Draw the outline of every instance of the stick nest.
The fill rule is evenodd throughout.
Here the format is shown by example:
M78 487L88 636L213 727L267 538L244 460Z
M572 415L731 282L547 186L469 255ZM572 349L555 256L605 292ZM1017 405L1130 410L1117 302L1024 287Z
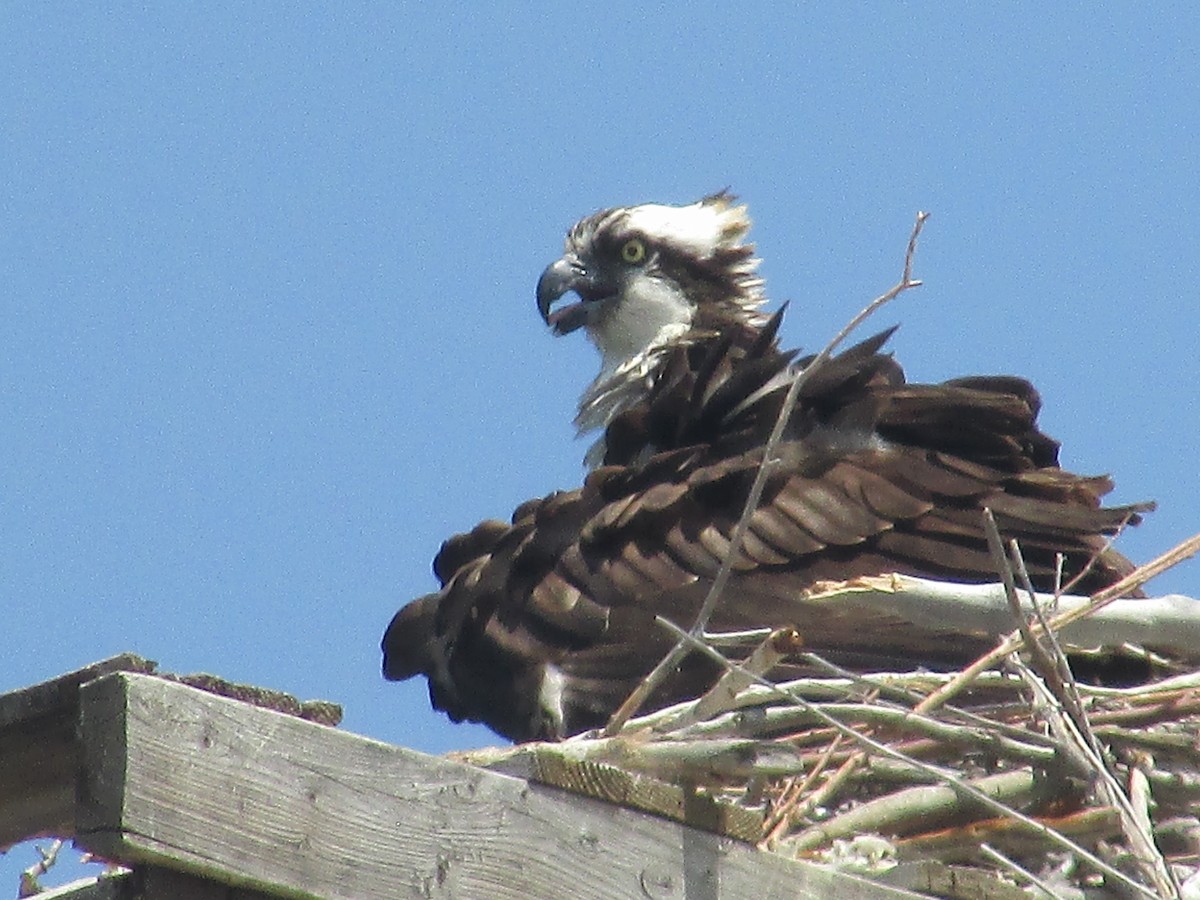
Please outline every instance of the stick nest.
M1148 633L1142 610L1154 610L1152 627L1191 644L1190 660L1145 653L1146 679L1117 689L1076 682L1068 666L1082 651L1055 638L1058 620L1032 615L989 656L990 666L949 673L905 672L856 675L809 657L829 674L775 685L761 677L785 654L795 658L799 634L781 630L759 638L753 652L728 654L728 636L710 635L696 642L699 650L726 660L727 675L704 697L631 720L615 735L587 734L536 751L590 770L584 780L597 784L596 767L614 769L637 780L607 790L608 799L672 816L649 798L666 782L686 795L679 809L694 808L697 796L727 811L709 819L725 832L784 855L849 871L932 897L1191 897L1200 887L1200 613L1198 601L1174 597L1096 603L1089 633L1120 641L1123 632ZM924 599L908 590L906 602L952 601L958 587L930 582ZM526 775L575 789L571 778L547 777L544 764ZM1059 598L1077 623L1086 598ZM981 587L963 587L963 602L980 603ZM845 590L862 604L862 584ZM495 763L497 758L474 754L471 761ZM533 752L528 744L501 756ZM1004 609L1002 586L993 593Z

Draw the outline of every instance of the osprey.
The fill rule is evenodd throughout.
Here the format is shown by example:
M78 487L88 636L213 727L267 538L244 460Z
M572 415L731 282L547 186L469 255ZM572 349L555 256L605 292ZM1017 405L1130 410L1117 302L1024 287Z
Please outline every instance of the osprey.
M601 725L674 643L654 620L657 614L689 628L723 560L790 382L808 362L778 347L781 312L767 316L745 207L721 192L686 206L646 205L600 210L569 229L564 255L543 272L535 293L540 314L558 336L583 329L601 355L600 373L582 395L576 423L581 432L598 432L582 487L525 502L505 521L486 521L444 543L433 564L442 589L407 604L393 617L382 642L386 679L427 676L432 704L455 719L481 721L511 740L556 739ZM980 635L933 639L898 619L850 620L804 599L814 583L895 572L978 584L998 580L982 528L981 510L990 507L1004 535L1018 539L1037 587L1053 589L1058 554L1081 591L1098 591L1132 569L1105 541L1147 506L1101 507L1110 479L1075 475L1057 466L1058 444L1036 427L1040 398L1028 381L1014 377L968 377L934 385L909 384L891 355L880 352L889 330L814 368L787 417L786 431L709 629L724 630L793 626L808 649L855 669L962 666L993 645ZM713 662L692 653L649 698L651 709L701 694L720 673Z

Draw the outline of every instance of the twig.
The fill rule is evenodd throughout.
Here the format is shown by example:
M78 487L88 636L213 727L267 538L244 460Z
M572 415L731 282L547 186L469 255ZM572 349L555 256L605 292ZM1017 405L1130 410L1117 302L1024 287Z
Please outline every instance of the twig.
M1009 607L1018 629L1024 640L1024 648L1042 675L1056 686L1060 686L1061 679L1056 666L1034 635L1030 625L1024 614L1017 594L1013 571L1005 554L1001 535L990 508L985 507L981 514L986 541L1002 583ZM1031 601L1037 604L1034 593L1030 592Z
M868 832L899 836L908 831L904 826L907 822L927 828L939 820L944 822L964 813L961 793L951 785L940 784L908 788L859 805L788 838L786 844L795 853L802 854L816 849L832 840L854 834ZM1034 792L1037 786L1034 774L1027 770L1001 773L962 783L994 804L1026 798Z
M737 695L752 683L740 669L728 669L713 687L699 699L690 713L679 722L680 726L710 719L731 708ZM794 652L801 646L798 633L794 629L786 628L774 632L755 649L742 665L742 670L758 675L766 675L788 654Z
M1042 892L1051 900L1055 900L1058 895L1053 889L1040 878L1021 866L986 843L981 843L979 848L982 855L990 859L1019 878L1025 880Z
M1087 576L1103 556L1111 550L1117 540L1125 530L1136 513L1130 512L1116 529L1113 534L1108 537L1102 546L1093 552L1083 567L1063 586L1062 581L1062 575L1065 564L1065 555L1061 553L1056 554L1057 572L1056 570L1055 593L1068 593Z
M1095 594L1091 598L1096 607L1101 607L1126 594L1139 588L1151 579L1200 552L1200 534L1196 534L1148 563L1144 564L1122 579ZM1088 614L1091 610L1081 610L1059 616L1051 623L1053 627L1060 628L1064 625Z
M901 281L871 302L850 321L791 382L773 428L763 449L762 457L741 515L731 535L729 548L690 630L692 636L702 635L732 574L734 562L740 552L751 516L757 508L765 487L770 465L803 385L830 357L840 344L864 321L880 308L905 291L918 286L922 283L911 278L913 260L919 235L929 215L919 211L907 245ZM614 735L639 710L649 696L690 650L686 642L680 639L675 645L612 715L604 730L606 735Z
M930 683L929 673L878 674L866 675L852 672L825 660L816 654L809 652L800 655L803 660L856 684L872 690L886 698L894 698L905 702L914 708L927 694L901 686L911 681L921 685L927 690ZM1011 725L982 716L963 708L946 705L941 708L969 726L993 730L1000 734L1005 734L1019 741L1041 741L1041 736L1030 732L1027 728ZM796 689L801 682L791 682L790 686ZM934 676L943 681L950 676ZM1053 746L1052 742L1048 742L1046 746Z
M812 785L825 771L838 749L845 739L842 734L834 734L815 763L801 782L797 783L794 778L790 780L788 789L773 809L764 826L763 844L769 847L778 842L792 822L801 815L801 802Z
M1145 826L1113 775L1102 749L1093 732L1077 695L1068 685L1069 665L1056 642L1052 644L1059 658L1051 658L1039 638L1045 637L1053 641L1053 628L1041 617L1037 636L1025 618L1017 595L1012 568L1004 551L1001 536L990 509L985 508L982 515L986 537L1027 650L1043 676L1041 681L1027 669L1016 654L1010 655L1009 660L1033 691L1043 716L1060 740L1060 746L1066 757L1075 761L1082 774L1097 780L1100 796L1119 812L1122 829L1130 850L1161 897L1178 897L1179 886L1154 843L1147 816ZM1036 607L1036 597L1026 571L1027 590Z
M1006 851L1021 856L1044 856L1048 850L1040 836L1008 818L996 818L897 840L897 848L902 858L930 858L942 860L974 860L978 855L979 844L985 840L996 846L1003 846ZM1116 812L1107 807L1093 807L1057 816L1039 816L1038 821L1056 833L1072 838L1093 843L1119 834Z
M56 863L60 852L65 843L62 839L56 839L47 850L39 846L34 847L41 858L38 862L21 872L17 897L22 898L32 897L43 891L39 879L48 872Z
M1066 654L1059 642L1056 630L1051 628L1032 584L1032 580L1016 539L1009 542L1009 558L1030 599L1030 604L1050 648L1052 661L1056 664L1055 671L1063 693L1062 699L1095 754L1102 756L1102 749L1092 730L1082 703L1078 685Z
M1026 732L1023 737L1034 737L1033 741L1019 740L979 728L956 725L915 713L908 709L865 703L822 703L820 709L844 724L858 726L867 725L930 738L952 746L977 748L1001 757L1045 766L1053 762L1057 751L1052 745L1037 742L1037 735ZM759 731L768 733L813 725L816 718L810 710L800 707L786 706L781 708L764 711L756 722ZM728 723L721 718L687 727L668 739L692 739L709 735L723 735L729 731Z
M1039 636L1034 635L1030 624L1024 615L1016 589L1013 568L1004 551L1001 535L990 509L985 508L982 515L986 539L1006 592L1012 612L1024 641L1025 648L1041 676L1041 682L1026 667L1017 653L1007 660L1034 693L1035 705L1041 695L1048 692L1061 706L1043 702L1039 707L1045 719L1059 738L1059 748L1067 759L1071 760L1080 775L1090 780L1096 774L1092 770L1093 756L1103 761L1099 745L1094 739L1077 695L1068 690L1064 670L1069 674L1069 666L1044 618L1015 543L1011 549L1024 575L1025 587L1043 630ZM1091 755L1078 752L1076 744L1082 742L1081 735L1087 735ZM1041 642L1041 637L1046 637L1057 655L1051 656ZM1060 720L1063 711L1073 722L1073 729Z
M868 754L860 747L851 754L825 782L796 808L795 817L800 818L811 814L822 807L844 787L868 759ZM907 759L907 756L897 751L898 755ZM866 737L864 734L857 737Z
M1092 596L1090 605L1056 615L1049 621L1049 627L1058 629L1092 613L1161 573L1200 552L1200 534L1196 534L1148 563L1141 566L1121 580ZM918 709L923 712L927 712L945 703L962 691L983 672L993 667L999 661L1020 649L1024 642L1020 634L1010 634L996 647L957 674L953 679L925 700ZM1040 625L1033 625L1034 635L1040 633Z
M1149 835L1153 835L1153 827L1149 811L1151 800L1151 788L1148 775L1154 768L1152 756L1144 751L1139 751L1134 756L1133 763L1130 767L1129 797L1134 817L1140 830Z

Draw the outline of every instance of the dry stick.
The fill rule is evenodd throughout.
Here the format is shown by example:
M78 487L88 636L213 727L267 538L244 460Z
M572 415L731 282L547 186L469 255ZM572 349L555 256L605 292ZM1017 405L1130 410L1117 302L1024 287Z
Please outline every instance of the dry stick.
M807 774L799 781L794 777L789 780L789 788L772 811L770 818L764 825L764 833L760 844L769 847L779 841L798 814L801 802L817 778L822 775L845 738L839 733L835 733Z
M1067 683L1070 670L1062 651L1042 614L1041 609L1019 552L1013 541L1013 549L1020 564L1025 588L1043 631L1038 635L1033 634L1032 625L1026 618L1020 603L1015 582L1013 567L1004 550L1003 541L991 510L985 507L982 514L984 531L988 547L1004 587L1006 598L1035 668L1044 683L1042 687L1048 690L1070 718L1078 734L1090 736L1088 743L1097 756L1101 756L1099 744L1095 741L1076 692L1069 691ZM1068 752L1067 756L1085 776L1091 774L1092 759L1074 752ZM1041 642L1040 637L1048 637L1056 656L1051 656ZM1059 746L1062 751L1075 749ZM1022 670L1022 680L1029 680ZM1015 653L1009 660L1017 660Z
M64 843L63 839L55 839L48 850L44 849L40 846L35 847L41 859L21 873L19 892L18 896L22 897L33 896L43 890L39 882L40 877L49 873L50 869L55 866Z
M984 508L982 516L985 535L1027 650L1040 671L1040 679L1014 654L1009 657L1028 686L1033 690L1035 707L1039 706L1051 729L1060 739L1060 750L1083 772L1095 779L1100 797L1118 812L1123 833L1134 856L1160 896L1178 897L1179 886L1154 842L1151 829L1143 827L1134 809L1108 765L1104 753L1091 728L1076 692L1070 690L1061 672L1070 671L1060 647L1054 643L1059 659L1052 659L1026 619L1020 605L1012 567L1005 553L1000 533L990 509ZM1016 550L1032 605L1039 610L1035 593L1018 550ZM1043 618L1039 623L1044 635L1053 639L1053 630Z
M1093 722L1142 726L1170 721L1169 716L1200 713L1200 670L1171 676L1160 681L1127 688L1083 687L1082 693L1107 706L1089 716ZM914 671L902 673L879 673L871 679L846 679L802 678L777 684L815 701L851 702L852 687L858 684L883 698L889 692L913 705L918 690L928 691L931 685L948 683L955 675ZM676 729L671 723L679 716L683 715L699 701L692 699L640 717L630 723L638 728L669 734L693 732L705 723ZM981 726L1030 743L1054 746L1054 741L1028 729L971 713L962 722ZM753 685L737 696L731 710L764 707L777 697L777 692ZM988 672L981 676L979 684L1009 701L1016 695L1016 681L998 672ZM960 715L966 712L947 706L942 709ZM1123 704L1120 708L1109 708L1114 701ZM706 635L704 643L715 647ZM585 734L569 740L585 739ZM893 703L886 708L898 708Z
M1007 601L1019 631L1024 640L1024 646L1043 678L1049 680L1061 693L1061 678L1056 666L1047 653L1044 647L1035 637L1022 609L1017 593L1013 572L1005 553L1002 538L990 508L984 507L981 515L987 546L1002 583ZM1036 607L1036 595L1030 594L1030 600Z
M813 810L822 806L840 790L866 761L869 755L861 747L848 757L828 779L801 804L797 805L794 818L810 814ZM903 758L908 758L905 754L895 751Z
M1148 563L1141 566L1124 578L1092 596L1090 604L1055 616L1047 623L1051 629L1059 629L1102 608L1126 593L1139 587L1147 581L1200 552L1200 534L1197 534ZM997 647L985 654L928 697L917 707L917 711L928 712L940 706L962 691L983 672L991 668L1002 659L1019 650L1025 644L1020 634L1009 634ZM1032 625L1035 636L1041 633L1041 625Z
M962 795L1003 816L1012 819L1063 849L1076 854L1108 877L1119 882L1142 896L1157 898L1153 892L1082 846L1033 818L996 800L950 771L908 756L887 745L857 731L824 712L821 707L761 676L753 675L752 680L775 693L808 710L816 717L868 750L899 760L917 770L932 776ZM656 621L683 642L711 658L724 668L737 668L738 664L730 660L699 638L661 616L656 616ZM859 750L859 756L866 758L866 752Z
M923 858L944 859L948 856L972 856L978 852L979 844L984 840L1002 843L1009 851L1026 858L1047 855L1047 849L1036 837L1025 833L1022 826L1007 820L992 819L979 821L965 826L957 826L899 839L897 849L908 858ZM1044 821L1053 825L1055 831L1072 838L1097 844L1116 832L1116 814L1108 808L1084 808L1068 814L1047 816ZM1101 895L1112 900L1129 896L1126 892L1118 892L1110 888ZM1071 859L1066 863L1077 868L1080 860ZM1054 864L1053 857L1045 858L1045 864Z
M1154 769L1153 758L1148 752L1140 750L1133 753L1134 758L1130 766L1129 797L1134 816L1140 829L1147 833L1154 833L1149 810L1151 802L1151 788L1148 775Z
M780 442L801 388L816 370L826 362L837 348L860 324L881 307L905 291L921 285L910 277L917 239L929 214L919 211L907 245L901 281L869 304L852 319L791 382L776 421L763 450L762 458L741 515L730 538L730 546L689 633L694 637L703 634L731 575L734 561L740 551L749 522L760 501L772 458ZM687 641L679 640L676 644L612 715L604 730L606 737L618 733L624 725L640 708L669 672L674 669L690 650Z
M1061 552L1056 555L1057 566L1055 595L1070 593L1075 586L1083 580L1099 561L1101 557L1110 551L1118 539L1129 525L1135 514L1130 512L1111 535L1107 539L1104 544L1093 553L1079 572L1062 586L1062 571L1065 564L1065 556ZM1145 508L1152 508L1152 503Z
M1174 898L1179 896L1179 885L1155 843L1148 816L1142 819L1114 774L1109 770L1104 754L1092 751L1076 723L1055 706L1053 696L1043 681L1038 679L1015 655L1009 661L1016 665L1024 681L1034 691L1034 704L1048 723L1052 731L1060 738L1063 751L1072 758L1081 757L1086 771L1093 777L1096 790L1100 800L1116 811L1119 825L1132 854L1152 883L1159 897Z
M1053 659L1058 664L1056 670L1060 680L1061 694L1058 698L1071 717L1095 758L1100 761L1106 772L1110 772L1110 761L1096 736L1083 704L1080 691L1067 657L1058 640L1056 632L1050 625L1038 600L1026 564L1015 539L1010 542L1010 557L1027 593L1042 631L1053 652Z
M995 726L963 726L915 713L910 709L868 702L862 703L823 702L821 708L844 723L852 723L857 727L888 728L910 736L927 738L943 743L986 751L996 756L1028 763L1045 765L1054 761L1057 750L1052 741L1028 740L1028 733L1017 739L1003 735ZM763 713L761 722L755 721L765 729L774 730L811 727L813 716L808 710L789 704ZM688 727L682 732L664 740L683 740L723 736L729 732L729 722L716 721ZM759 737L759 734L739 732L744 737ZM741 671L741 665L733 671Z
M727 670L706 694L700 697L692 709L683 715L678 722L672 723L673 727L708 720L730 709L737 695L750 684L738 670ZM794 629L784 628L772 632L751 654L742 664L743 668L758 675L764 675L773 669L786 656L800 647L800 637Z
M963 796L947 783L911 787L863 802L788 837L785 844L793 855L809 854L837 840L857 835L873 833L897 838L905 833L909 827L924 829L934 827L963 813ZM1034 795L1038 786L1034 773L1026 769L996 772L964 782L991 799L993 803L1020 803Z
M1009 560L1030 600L1035 616L1050 647L1052 658L1057 664L1057 671L1066 694L1063 701L1069 701L1070 707L1077 712L1077 717L1095 751L1100 754L1100 746L1093 735L1083 707L1078 684L1069 663L1067 656L1058 639L1056 631L1051 628L1042 605L1039 601L1017 540L1013 539L1009 543ZM1063 554L1058 553L1058 560L1064 560ZM1061 594L1055 594L1056 601Z
M1040 878L986 843L982 843L979 847L980 853L1018 877L1027 881L1042 892L1052 900L1057 896L1054 890Z
M850 682L873 690L887 701L894 698L902 700L914 707L923 699L925 695L909 689L889 683L885 683L870 675L853 672L826 660L814 653L807 652L800 655L801 659L819 669L823 669ZM965 724L991 729L1019 740L1036 740L1037 735L1031 735L1026 728L1007 724L978 714L966 709L945 704L944 711L951 714ZM849 694L849 687L844 693Z

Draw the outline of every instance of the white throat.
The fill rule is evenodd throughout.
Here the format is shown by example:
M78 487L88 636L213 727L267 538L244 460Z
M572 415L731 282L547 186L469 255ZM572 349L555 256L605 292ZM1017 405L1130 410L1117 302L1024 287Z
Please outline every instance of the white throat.
M676 339L690 329L695 309L674 284L651 276L643 275L631 281L622 296L611 301L587 327L588 335L601 354L601 368L597 381L614 374L625 365L653 349Z
M621 413L642 401L652 385L662 358L661 349L689 332L695 309L674 284L644 274L630 283L624 294L587 326L589 337L601 353L601 370L581 397L575 423L579 435L605 428ZM602 464L606 449L602 433L585 455L585 465L592 470Z

